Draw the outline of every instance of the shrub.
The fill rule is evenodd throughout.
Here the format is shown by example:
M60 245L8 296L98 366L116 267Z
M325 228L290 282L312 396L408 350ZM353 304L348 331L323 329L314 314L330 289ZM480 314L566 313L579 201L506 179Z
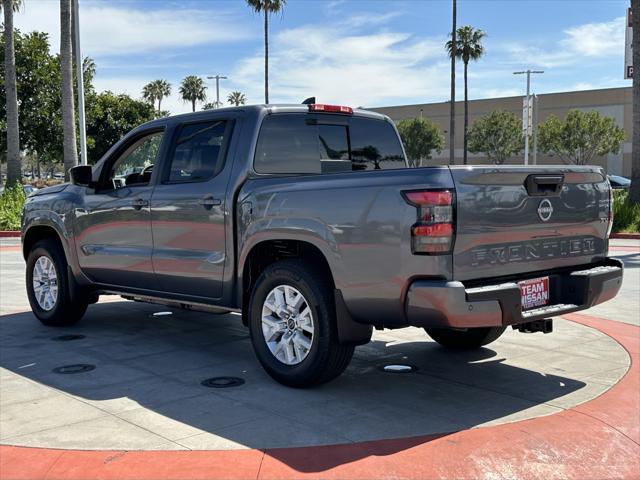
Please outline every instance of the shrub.
M26 198L22 185L18 184L5 189L0 196L0 230L20 230L21 226L21 219L22 211Z
M614 194L614 217L613 232L617 232L636 233L640 232L640 204L633 204L629 202L628 196L628 192L624 191L616 191Z

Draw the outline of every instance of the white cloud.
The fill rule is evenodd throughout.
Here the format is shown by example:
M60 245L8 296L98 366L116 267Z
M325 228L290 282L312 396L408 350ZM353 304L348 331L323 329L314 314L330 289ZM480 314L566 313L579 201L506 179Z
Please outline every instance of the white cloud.
M234 42L254 35L248 29L239 25L229 13L219 9L139 9L115 6L105 2L81 2L80 6L82 54L96 58L102 55L127 55L132 53L165 51L172 48L184 48L205 44ZM16 27L25 32L35 30L49 32L52 51L59 51L59 3L54 1L27 1L23 11L15 16Z
M511 44L505 47L511 57L509 63L535 65L549 68L567 66L585 62L585 57L592 59L604 58L622 55L624 50L625 17L619 17L607 22L591 23L573 27L564 30L564 36L554 48L550 49L521 44Z
M273 38L270 50L270 101L275 102L289 102L298 103L308 96L316 96L319 101L341 103L357 106L362 105L375 105L410 98L440 99L446 95L448 78L443 72L443 65L436 63L435 59L446 59L443 47L444 38L416 38L408 34L384 31L362 34L334 26L312 26L308 25L282 31ZM232 73L232 78L247 95L252 102L261 101L263 93L263 53L259 52L239 62Z
M608 22L596 23L591 23L567 29L564 33L568 36L562 42L563 46L573 52L588 56L599 56L616 55L624 50L625 20L623 16Z

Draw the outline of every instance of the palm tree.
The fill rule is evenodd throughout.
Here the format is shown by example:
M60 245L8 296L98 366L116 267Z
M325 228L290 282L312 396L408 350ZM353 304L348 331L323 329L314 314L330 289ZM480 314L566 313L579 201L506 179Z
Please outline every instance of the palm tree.
M464 64L464 157L463 164L467 164L468 102L468 65L471 60L478 60L484 55L485 51L481 40L485 36L485 32L480 29L475 29L471 26L467 25L457 29L457 39L453 39L447 42L446 47L451 58L455 57L462 60Z
M640 0L632 0L632 7L633 29L634 33L633 40L633 63L635 71L633 77L633 119L631 181L629 200L631 203L640 204L640 73Z
M22 170L20 150L16 72L13 21L13 13L19 9L21 3L20 0L2 0L2 8L4 12L5 72L6 111L7 115L7 184L12 185L21 181Z
M238 91L233 91L228 95L227 100L230 104L237 106L244 105L246 104L246 96L242 93Z
M268 17L270 13L280 12L287 0L246 0L248 5L257 13L264 12L264 38L265 70L265 103L269 104L268 83L268 26Z
M179 90L180 95L185 102L191 102L192 106L192 111L195 112L196 102L204 102L206 99L206 87L202 78L194 75L189 75L182 80Z
M163 98L168 97L171 93L171 85L167 80L157 79L147 84L143 88L142 94L144 99L148 101L155 106L155 101L158 101L157 113L160 114L161 110L161 103Z
M61 23L60 54L62 111L63 131L63 152L65 180L69 181L69 170L78 164L77 144L76 139L74 99L73 90L72 32L72 8L71 4L72 0L60 0L60 17Z

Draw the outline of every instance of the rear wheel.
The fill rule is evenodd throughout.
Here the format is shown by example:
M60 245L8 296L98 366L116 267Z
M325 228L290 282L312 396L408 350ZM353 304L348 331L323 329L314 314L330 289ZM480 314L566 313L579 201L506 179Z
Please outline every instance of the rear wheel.
M83 301L76 298L72 299L68 279L66 258L60 245L52 239L45 239L36 243L30 252L27 259L26 285L28 297L33 312L44 325L51 326L67 326L75 324L84 314L88 305L87 301Z
M431 338L444 347L454 349L476 349L489 344L498 339L505 331L507 327L482 327L480 328L458 329L445 329L425 328L425 330Z
M329 381L340 375L348 365L354 352L354 346L340 344L338 340L335 315L335 307L330 283L323 275L299 260L287 260L277 262L267 267L257 280L252 292L249 308L249 326L254 350L259 361L270 376L284 385L301 388L315 386Z

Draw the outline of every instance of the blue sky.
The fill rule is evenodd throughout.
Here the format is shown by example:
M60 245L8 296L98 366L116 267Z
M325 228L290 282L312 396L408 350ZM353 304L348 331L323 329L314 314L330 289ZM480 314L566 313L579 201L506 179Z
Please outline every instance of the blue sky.
M271 18L271 102L298 102L313 94L322 102L362 106L380 106L448 100L449 68L444 46L451 23L449 0L288 0L284 12ZM204 76L219 73L230 78L220 83L222 100L231 89L243 91L251 104L263 102L263 70L262 17L252 12L243 0L172 1L168 0L80 0L82 52L97 61L96 88L139 97L143 84L159 77L173 83L173 95L162 104L174 113L189 111L190 106L181 101L177 93L179 81L188 74ZM524 78L511 73L528 67L545 70L546 74L534 77L533 91L540 93L631 85L623 79L624 17L629 1L607 0L493 0L458 0L458 25L468 24L486 31L486 57L470 66L470 99L523 94ZM28 0L14 22L23 31L39 30L50 32L53 52L59 49L58 0ZM215 86L209 83L208 97L215 100ZM458 83L459 100L462 96L462 83Z

